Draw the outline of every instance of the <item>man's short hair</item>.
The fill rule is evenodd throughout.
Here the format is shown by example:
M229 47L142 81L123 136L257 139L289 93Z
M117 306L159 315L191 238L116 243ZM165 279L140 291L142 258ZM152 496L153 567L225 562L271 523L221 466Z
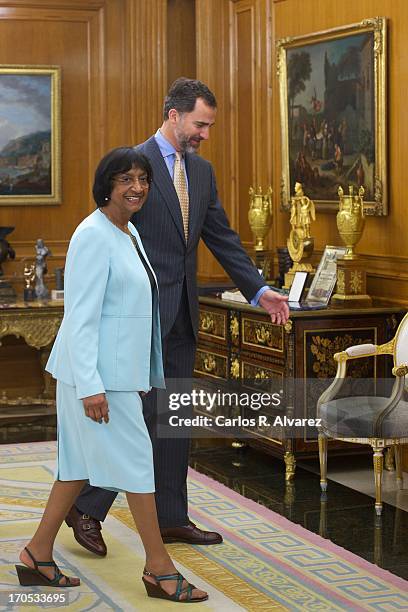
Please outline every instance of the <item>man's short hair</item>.
M163 113L164 120L168 119L170 109L174 109L181 113L188 113L193 111L198 98L202 98L207 105L213 108L217 107L216 98L209 88L205 84L198 80L184 77L180 77L171 85L167 95L164 100Z

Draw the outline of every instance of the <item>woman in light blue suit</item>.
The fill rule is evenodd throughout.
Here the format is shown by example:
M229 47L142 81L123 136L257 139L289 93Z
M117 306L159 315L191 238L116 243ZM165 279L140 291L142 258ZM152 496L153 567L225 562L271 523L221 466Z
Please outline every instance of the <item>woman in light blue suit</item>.
M98 208L79 225L72 236L66 259L64 317L46 368L57 381L58 455L56 477L44 514L35 535L19 555L23 565L16 566L20 583L24 586L39 585L61 587L79 586L79 579L63 575L53 561L53 547L56 535L68 511L87 480L94 486L126 492L128 503L146 552L146 565L143 575L143 583L149 596L180 601L205 601L208 595L187 582L176 570L163 544L158 526L154 496L154 481L152 447L142 413L141 392L147 393L153 387L164 388L157 284L136 229L129 221L130 217L142 207L147 197L152 179L152 170L147 158L132 148L124 147L115 149L102 159L96 171L93 193Z

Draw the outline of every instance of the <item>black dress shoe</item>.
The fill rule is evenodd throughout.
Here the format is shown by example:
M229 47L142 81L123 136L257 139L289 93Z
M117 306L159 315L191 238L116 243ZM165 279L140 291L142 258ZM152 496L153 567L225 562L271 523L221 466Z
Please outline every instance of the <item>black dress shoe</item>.
M189 544L202 545L208 545L219 544L223 542L223 538L219 533L201 530L193 522L189 521L189 525L185 526L168 528L161 528L161 534L164 543L173 543L177 542Z
M107 555L107 548L105 543L101 534L101 523L95 519L86 514L82 514L73 504L65 520L66 524L73 529L74 536L78 543L90 552L103 557Z

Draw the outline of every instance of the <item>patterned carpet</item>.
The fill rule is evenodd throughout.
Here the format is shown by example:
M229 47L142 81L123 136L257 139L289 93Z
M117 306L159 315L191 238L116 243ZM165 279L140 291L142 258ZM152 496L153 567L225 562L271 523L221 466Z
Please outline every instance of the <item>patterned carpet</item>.
M408 610L408 583L344 550L191 469L189 477L190 516L200 526L222 532L225 540L222 546L192 547L180 544L169 545L169 550L181 571L195 583L210 593L210 600L193 608L230 612L241 610L257 611L282 610L316 611L355 610ZM124 496L120 495L105 522L103 532L109 548L109 556L105 559L94 557L78 546L72 537L72 532L64 525L57 539L56 560L63 570L81 576L81 588L68 590L70 598L69 610L152 611L174 609L174 603L148 599L140 579L143 563L143 553L140 541L134 529ZM19 586L14 571L18 552L32 533L41 514L53 476L55 442L0 446L0 590L28 592ZM0 606L1 610L19 609ZM21 610L39 609L25 606ZM64 608L46 607L50 610ZM56 592L50 589L36 590Z

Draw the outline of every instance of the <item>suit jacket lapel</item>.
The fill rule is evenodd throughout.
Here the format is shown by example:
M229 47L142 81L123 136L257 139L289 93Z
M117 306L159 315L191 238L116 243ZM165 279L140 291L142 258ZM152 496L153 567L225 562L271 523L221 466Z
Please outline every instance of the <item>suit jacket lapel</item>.
M158 287L157 278L155 273L148 259L141 241L139 234L135 235L134 233L133 235L137 242L140 253L139 255L141 256L146 264L149 268L153 275L156 285L156 290Z
M179 200L175 190L174 185L162 155L154 137L151 137L145 144L145 153L152 163L154 175L153 180L156 187L160 192L166 204L184 243L185 243L183 224Z
M185 162L188 179L189 191L189 232L188 243L192 239L196 224L196 221L198 217L199 209L199 169L196 160L198 155L194 153L186 153L185 158Z

